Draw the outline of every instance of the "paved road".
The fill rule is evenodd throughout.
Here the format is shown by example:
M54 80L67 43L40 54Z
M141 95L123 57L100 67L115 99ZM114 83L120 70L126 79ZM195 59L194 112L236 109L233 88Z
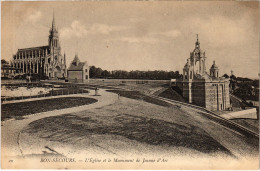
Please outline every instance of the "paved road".
M19 120L15 120L3 121L1 127L2 131L1 132L2 151L1 155L7 155L8 157L17 156L21 156L22 154L19 144L20 143L19 138L20 133L24 127L25 127L30 123L36 120L41 119L47 117L54 116L71 113L74 112L78 112L94 108L97 108L111 104L113 104L118 98L117 94L107 92L104 90L100 89L98 93L102 96L94 96L94 90L90 90L90 94L82 94L66 95L66 97L70 96L71 97L87 97L94 98L98 100L98 102L92 104L76 107L59 110L50 111L41 113L24 116L25 118L26 119ZM62 96L54 96L52 97L47 97L44 99L51 98L58 98ZM40 98L43 99L45 98Z

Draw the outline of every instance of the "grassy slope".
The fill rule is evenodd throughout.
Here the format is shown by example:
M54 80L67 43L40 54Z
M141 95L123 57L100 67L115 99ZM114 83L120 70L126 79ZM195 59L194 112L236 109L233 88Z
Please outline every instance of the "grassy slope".
M118 90L108 90L106 91L111 92L119 94L121 96L129 98L138 100L142 100L146 102L162 106L170 106L169 104L163 101L159 100L156 99L143 94L138 91L134 91Z
M43 97L54 96L61 95L76 94L87 93L90 91L77 87L66 87L68 88L64 88L56 89L52 90L46 94L37 95L31 96L15 97L1 98L2 101L5 100L9 101L14 100L19 100L33 98Z
M245 152L257 153L258 146L255 139L247 138L223 126L219 123L210 120L202 114L198 113L189 113L175 106L165 107L127 98L122 98L116 104L96 109L92 109L87 111L65 115L46 118L33 122L26 128L25 132L41 138L66 144L71 144L80 148L80 150L87 148L94 148L98 146L103 148L107 148L111 151L120 154L124 151L128 154L139 153L137 154L150 153L164 153L168 155L173 155L173 153L181 153L185 150L185 155L192 153L213 155L219 153L232 156L238 153L246 154ZM238 148L241 148L239 152Z
M80 97L63 97L61 98L49 99L32 101L16 103L4 104L1 105L1 120L4 120L10 118L18 118L23 116L26 115L43 112L67 108L84 105L94 103L97 101L96 99Z
M171 88L169 88L163 92L159 94L159 97L162 97L178 101L183 102L187 102L183 97L170 87Z
M259 133L259 120L257 119L232 119L232 121L233 121L241 125L242 125L247 128L254 131L254 132Z

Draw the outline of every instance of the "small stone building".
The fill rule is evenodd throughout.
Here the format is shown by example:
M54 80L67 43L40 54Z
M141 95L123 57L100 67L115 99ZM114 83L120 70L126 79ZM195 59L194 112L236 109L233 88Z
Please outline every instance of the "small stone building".
M190 58L188 58L186 63L183 69L183 79L176 80L176 85L182 90L182 94L185 99L190 103L200 106L204 107L210 110L224 110L230 108L229 85L229 80L223 77L219 77L219 69L214 61L210 69L209 75L206 71L205 61L206 59L205 52L200 49L200 43L197 36L197 40L195 44L195 48L190 54Z
M74 59L70 65L70 66L67 71L67 77L69 82L76 82L81 83L88 82L89 80L89 67L87 63L88 62L80 62L80 61L77 54L76 54Z

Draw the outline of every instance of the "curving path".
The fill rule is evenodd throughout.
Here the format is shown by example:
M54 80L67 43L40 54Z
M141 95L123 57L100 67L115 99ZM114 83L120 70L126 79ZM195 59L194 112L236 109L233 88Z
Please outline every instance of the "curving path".
M99 89L99 94L102 96L94 96L94 90L90 90L90 94L80 94L66 95L67 98L68 97L86 97L93 98L98 100L98 102L87 105L57 110L45 112L35 114L24 116L25 119L19 120L11 120L3 121L1 124L1 140L2 144L1 148L2 152L1 154L2 158L5 157L14 157L21 156L22 152L19 146L19 137L20 133L23 129L25 127L30 123L39 119L41 119L47 117L61 115L70 113L74 112L78 112L94 108L96 108L104 106L115 103L118 98L118 95L113 93L108 92L103 89ZM40 98L42 99L53 98L57 98L62 97L60 96L52 96L54 97ZM38 99L33 99L36 100Z

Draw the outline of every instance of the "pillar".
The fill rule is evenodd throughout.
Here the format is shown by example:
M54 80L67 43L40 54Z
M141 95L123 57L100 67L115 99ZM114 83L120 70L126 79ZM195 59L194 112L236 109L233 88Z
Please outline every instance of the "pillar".
M25 69L26 71L25 72L27 75L28 71L28 61L27 60L25 61L26 65Z
M23 59L23 75L25 71L24 61Z
M29 63L29 73L31 73L31 65L32 67L31 61L29 61L30 65Z
M217 88L217 110L219 110L219 88L218 84L216 84Z
M18 72L16 73L20 73L20 70L19 69L21 68L20 61L18 63L18 71L17 69Z
M35 62L33 62L33 73L35 73Z
M27 61L27 57L26 50L24 56L24 61L26 65L25 69L25 73L27 73L28 69L27 68L28 66Z
M190 82L188 83L189 93L189 103L192 103L192 82Z
M33 51L31 51L32 55L31 59L32 58L31 64L32 62L31 68L31 72L34 73L35 73L34 61L33 63L34 60L34 56Z
M23 59L23 74L25 74L25 61Z
M225 88L225 84L226 83L222 84L222 92L223 104L223 108L225 111L226 107L226 97Z
M49 70L47 65L46 67L46 73L48 77L49 75Z
M24 69L24 61L25 59L23 57L23 53L22 51L21 58L22 56L23 67L23 71L22 71L24 75L25 70Z
M37 60L36 64L37 70L37 75L39 72L39 65L38 67L39 63Z

